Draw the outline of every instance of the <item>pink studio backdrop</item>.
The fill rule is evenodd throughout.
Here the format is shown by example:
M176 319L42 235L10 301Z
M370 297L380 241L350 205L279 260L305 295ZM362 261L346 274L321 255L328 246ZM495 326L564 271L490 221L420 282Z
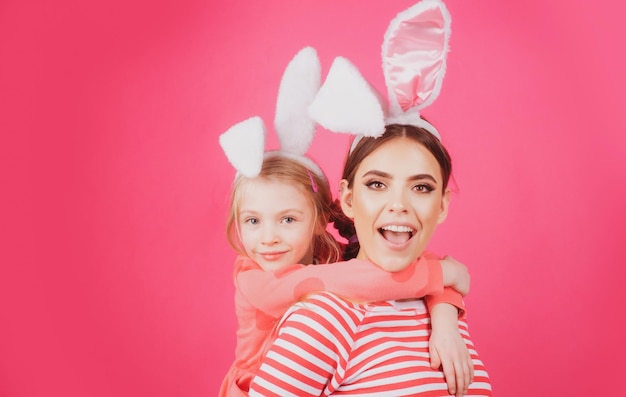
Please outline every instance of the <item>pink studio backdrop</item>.
M379 50L388 21L414 1L211 1L187 0L147 2L62 0L58 2L4 0L0 6L0 108L3 236L0 263L0 397L46 396L214 396L233 357L235 325L231 271L234 255L224 236L227 195L234 173L217 144L218 135L235 123L256 114L271 123L278 84L285 64L305 44L317 47L325 74L334 56L348 56L374 85L383 89ZM622 2L554 1L503 2L448 0L453 20L448 69L441 96L424 114L438 126L454 158L456 187L448 220L440 228L431 248L438 253L454 255L470 267L473 288L467 301L472 337L490 373L495 396L588 396L620 393L626 351L620 322L626 297L624 285L626 174L626 69ZM348 138L320 131L311 150L336 185ZM267 148L277 147L272 132Z

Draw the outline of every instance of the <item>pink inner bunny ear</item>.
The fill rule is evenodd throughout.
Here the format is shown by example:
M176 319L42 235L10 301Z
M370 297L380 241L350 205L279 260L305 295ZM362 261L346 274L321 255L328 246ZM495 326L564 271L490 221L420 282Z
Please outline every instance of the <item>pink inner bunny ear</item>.
M399 14L390 24L385 35L382 50L382 59L384 76L388 90L390 111L392 115L406 112L410 109L419 110L428 106L436 99L440 91L446 67L446 58L450 33L450 15L444 4L438 0L423 0Z

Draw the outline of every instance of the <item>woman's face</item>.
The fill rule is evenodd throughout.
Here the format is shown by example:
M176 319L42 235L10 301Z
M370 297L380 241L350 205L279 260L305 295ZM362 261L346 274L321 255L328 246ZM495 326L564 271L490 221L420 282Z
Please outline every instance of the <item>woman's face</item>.
M363 160L356 171L353 187L349 188L346 180L342 180L341 204L346 215L353 219L360 245L360 250L357 258L372 261L384 270L394 272L403 270L423 253L437 225L445 219L449 202L450 190L442 191L442 179L440 166L435 158L423 145L409 138L396 138L383 144Z

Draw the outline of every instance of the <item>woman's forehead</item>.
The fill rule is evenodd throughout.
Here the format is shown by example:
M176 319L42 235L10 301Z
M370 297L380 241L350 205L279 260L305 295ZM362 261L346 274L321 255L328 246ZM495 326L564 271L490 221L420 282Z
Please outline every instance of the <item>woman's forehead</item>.
M361 176L373 170L396 175L416 175L425 173L434 175L439 182L441 179L441 170L439 164L433 154L422 144L412 139L404 137L398 137L384 143L369 154L363 159L357 170L357 176Z

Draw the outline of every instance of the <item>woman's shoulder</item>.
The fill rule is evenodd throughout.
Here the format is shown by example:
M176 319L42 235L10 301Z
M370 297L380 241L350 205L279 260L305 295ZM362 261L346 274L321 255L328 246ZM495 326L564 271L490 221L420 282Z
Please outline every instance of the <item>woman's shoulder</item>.
M350 302L348 299L329 291L317 291L309 294L302 300L299 303L306 306L313 305L324 307L329 304L336 305L340 307L348 309L351 308L355 308L359 306Z
M317 292L309 295L303 300L292 306L281 320L279 326L279 334L285 332L289 334L294 333L303 336L307 334L307 338L312 338L318 342L308 341L316 345L320 343L329 345L343 346L342 351L348 351L366 316L362 306L329 292Z
M323 291L308 294L304 299L293 305L287 314L287 316L294 313L319 321L330 322L336 323L331 319L338 319L347 326L351 328L357 326L363 318L365 311L364 305L352 302L345 298L331 292Z

